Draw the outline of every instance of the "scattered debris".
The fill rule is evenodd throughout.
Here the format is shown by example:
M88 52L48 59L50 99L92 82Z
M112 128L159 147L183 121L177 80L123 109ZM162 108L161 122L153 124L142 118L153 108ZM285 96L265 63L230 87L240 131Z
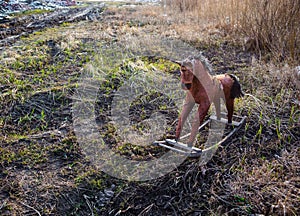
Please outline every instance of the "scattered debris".
M77 3L73 0L51 0L41 1L35 0L37 1L31 0L1 0L0 3L0 13L1 11L0 19L0 23L6 22L9 18L10 15L13 14L30 10L34 10L38 9L43 10L52 10L61 8L65 8L71 6L75 6Z
M17 17L10 19L4 23L0 24L0 46L6 46L10 45L21 36L25 36L31 33L42 29L51 27L67 22L77 22L83 20L98 20L105 6L104 4L96 4L92 6L73 8L68 8L58 9L53 12L47 12L40 14L36 14L26 15L21 17Z

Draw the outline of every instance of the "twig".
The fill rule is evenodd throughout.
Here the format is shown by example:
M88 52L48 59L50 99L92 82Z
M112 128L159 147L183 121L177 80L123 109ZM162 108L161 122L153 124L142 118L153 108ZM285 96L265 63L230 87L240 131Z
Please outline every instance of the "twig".
M41 216L40 212L34 208L20 201L18 201L18 202L26 207L31 209L35 211L39 216Z
M0 207L0 210L6 205L7 201L8 200L5 200Z
M251 96L249 97L253 98L257 105L259 105L261 108L261 103L263 102L256 97L251 94L246 93L245 96Z
M83 197L84 197L89 208L91 212L92 216L94 216L93 209L90 202L88 198L91 198L89 197L88 196L84 194Z
M141 212L140 213L138 216L142 216L143 214L148 212L153 206L155 204L152 204L148 206Z

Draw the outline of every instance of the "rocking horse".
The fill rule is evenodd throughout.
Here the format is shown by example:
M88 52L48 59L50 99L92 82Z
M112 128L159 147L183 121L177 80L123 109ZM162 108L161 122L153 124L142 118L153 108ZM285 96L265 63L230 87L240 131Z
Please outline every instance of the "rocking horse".
M235 125L233 131L217 144L221 144L223 142L235 133L245 121L245 117L237 117L241 120L239 122L233 121L234 103L235 98L245 96L241 89L241 86L236 76L229 74L224 74L213 76L209 74L212 73L211 67L205 58L201 55L194 57L190 57L181 62L175 62L180 65L180 77L182 89L187 91L182 111L180 115L176 130L175 140L168 139L165 141L156 141L156 144L176 151L182 153L187 153L190 157L191 153L198 156L203 150L193 147L193 144L199 130L205 126L209 121L213 120L220 121L229 125ZM179 143L181 131L188 116L195 104L199 104L198 109L192 125L191 133L188 134L189 138L187 144ZM212 116L209 120L202 124L207 114L212 103L214 103L216 112L216 116ZM222 98L225 103L227 111L227 123L221 118L225 115L221 111L221 106L220 104Z

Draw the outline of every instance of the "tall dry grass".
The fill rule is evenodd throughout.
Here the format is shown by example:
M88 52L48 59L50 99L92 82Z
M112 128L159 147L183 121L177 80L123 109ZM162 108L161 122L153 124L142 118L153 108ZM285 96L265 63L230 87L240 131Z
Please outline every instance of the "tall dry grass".
M261 55L269 55L270 58L277 60L287 60L293 62L300 60L300 0L214 0L166 0L167 6L175 12L176 16L184 17L190 15L199 22L213 22L229 32L237 33L245 39L245 48L256 52Z
M278 61L282 59L295 60L299 60L300 50L300 0L271 0L273 1L265 0L252 0L247 2L243 9L244 13L240 20L241 32L250 37L254 41L253 48L257 51L264 51L271 52Z

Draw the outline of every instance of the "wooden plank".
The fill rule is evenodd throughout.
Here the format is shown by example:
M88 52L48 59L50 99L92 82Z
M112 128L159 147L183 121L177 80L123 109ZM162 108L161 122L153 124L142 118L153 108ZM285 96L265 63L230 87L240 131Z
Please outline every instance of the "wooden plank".
M217 120L217 116L211 116L210 119L215 121L218 122L225 124L229 123L228 122L228 120L224 118L218 119ZM232 121L232 125L236 126L237 128L240 124L240 122Z
M194 147L188 147L187 144L181 143L182 142L177 142L174 140L170 139L166 139L166 142L180 148L187 150L202 151L201 149Z
M194 147L189 147L185 144L180 142L176 142L175 140L171 139L167 139L164 141L156 141L152 144L158 145L165 148L184 154L190 157L199 157L203 151L204 152L205 152L210 150L214 148L218 148L219 146L220 145L226 141L234 134L240 129L245 122L246 118L246 116L241 117L237 116L235 117L241 119L239 122L233 121L233 124L235 127L230 133L217 143L212 146L209 147L202 150L198 148ZM212 120L218 119L214 116L212 117L216 119L210 119L203 123L199 128L202 127L202 128ZM184 138L190 135L188 134L184 136ZM225 118L222 122L223 124L224 120L228 121Z
M178 152L182 154L188 155L192 153L190 152L189 152L175 148L171 146L164 144L160 143L159 146L172 150Z

